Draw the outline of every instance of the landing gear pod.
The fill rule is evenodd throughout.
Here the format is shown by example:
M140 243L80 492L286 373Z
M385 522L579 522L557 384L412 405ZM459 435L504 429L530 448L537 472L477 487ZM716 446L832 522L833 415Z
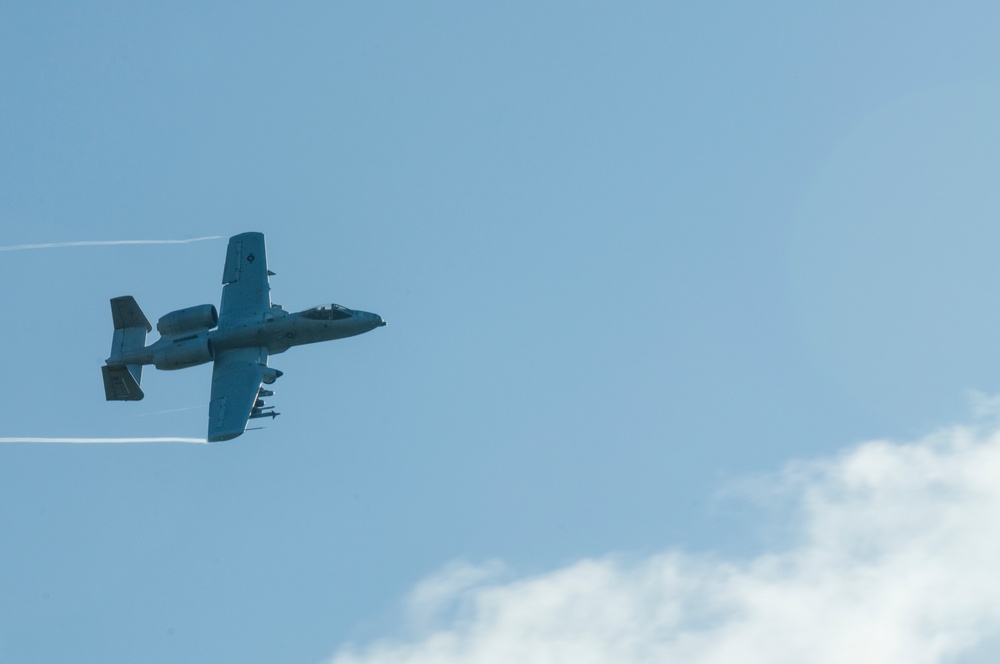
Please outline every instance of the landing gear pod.
M271 367L264 367L263 382L269 385L274 383L277 379L283 375L282 371L275 369Z

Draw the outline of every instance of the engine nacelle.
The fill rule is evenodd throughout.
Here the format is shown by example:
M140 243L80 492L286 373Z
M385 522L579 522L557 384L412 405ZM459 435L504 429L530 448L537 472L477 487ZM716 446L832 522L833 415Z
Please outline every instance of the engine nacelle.
M214 305L206 304L191 307L169 313L160 318L157 324L157 330L161 336L176 336L184 333L210 329L216 326L218 322L218 312Z
M213 361L215 354L214 349L206 331L205 332L171 340L170 344L164 347L154 355L154 366L160 370L173 370L185 368Z

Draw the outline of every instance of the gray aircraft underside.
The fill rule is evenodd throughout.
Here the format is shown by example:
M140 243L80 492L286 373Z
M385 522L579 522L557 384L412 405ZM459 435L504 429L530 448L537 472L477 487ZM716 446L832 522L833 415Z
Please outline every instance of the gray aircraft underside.
M144 396L140 387L142 365L153 365L156 369L175 370L212 362L213 368L207 441L214 442L228 440L243 434L249 419L278 416L262 399L274 394L261 385L273 383L283 373L267 365L269 356L283 352L293 346L354 336L385 325L379 315L333 304L316 307L297 313L289 313L270 301L270 288L263 234L252 232L233 236L229 242L223 277L224 285L220 310L210 303L172 312L160 318L156 326L161 338L149 346L145 345L146 335L153 328L131 295L111 299L114 332L111 354L102 368L107 401L140 401Z

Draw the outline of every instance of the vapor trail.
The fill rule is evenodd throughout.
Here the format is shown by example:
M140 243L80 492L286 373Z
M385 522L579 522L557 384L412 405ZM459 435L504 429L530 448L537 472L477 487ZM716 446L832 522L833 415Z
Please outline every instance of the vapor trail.
M134 245L167 244L184 244L208 240L221 239L223 236L206 236L192 239L174 240L121 240L99 241L85 241L65 242L0 246L0 251L10 251L38 249L91 246Z
M121 438L72 438L42 437L0 437L0 443L58 443L81 444L109 444L132 443L183 443L204 444L208 443L205 439L176 437Z

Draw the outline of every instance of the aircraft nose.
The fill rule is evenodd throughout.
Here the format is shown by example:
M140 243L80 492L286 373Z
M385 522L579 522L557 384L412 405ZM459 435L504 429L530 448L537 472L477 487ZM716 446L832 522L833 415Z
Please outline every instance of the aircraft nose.
M369 312L357 312L363 314L363 316L369 320L373 327L381 327L387 324L382 318L382 317L377 314Z

